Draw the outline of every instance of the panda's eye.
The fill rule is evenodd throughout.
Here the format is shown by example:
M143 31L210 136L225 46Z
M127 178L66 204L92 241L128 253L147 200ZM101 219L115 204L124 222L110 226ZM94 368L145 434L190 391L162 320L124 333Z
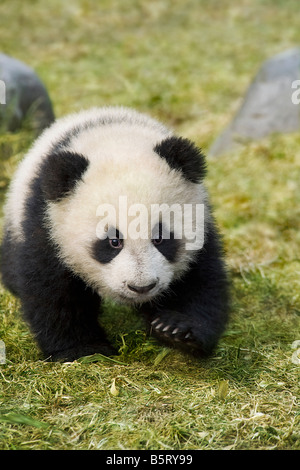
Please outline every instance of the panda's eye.
M113 239L109 239L109 243L112 248L117 249L121 249L123 246L123 240L122 240L118 238L111 238Z
M158 236L152 239L152 243L155 245L160 245L163 241L163 237L160 235L158 235Z

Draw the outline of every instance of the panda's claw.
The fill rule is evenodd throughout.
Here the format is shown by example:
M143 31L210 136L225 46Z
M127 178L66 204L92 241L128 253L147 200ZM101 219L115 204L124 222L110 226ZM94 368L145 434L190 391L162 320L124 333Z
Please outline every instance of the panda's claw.
M164 333L168 331L170 329L171 325L169 325L165 326L165 328L161 331Z
M193 348L197 343L197 337L196 339L194 333L192 330L192 325L186 320L186 316L180 315L175 312L168 312L159 313L151 322L152 332L158 339L169 344L177 344L181 343L184 347L188 347Z
M158 317L151 322L151 326L153 326L158 322L160 321L160 318Z

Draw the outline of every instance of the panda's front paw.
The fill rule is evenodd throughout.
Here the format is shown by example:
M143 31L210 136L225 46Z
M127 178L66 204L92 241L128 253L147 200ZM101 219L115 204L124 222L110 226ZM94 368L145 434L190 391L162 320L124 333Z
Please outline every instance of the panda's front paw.
M157 314L148 320L150 325L150 333L162 343L188 353L197 357L207 357L213 352L218 337L213 330L209 328L206 322L201 318L175 311L167 310L162 311L158 311Z
M155 336L165 342L170 343L183 343L187 346L193 346L195 342L195 339L191 329L191 325L187 322L187 318L179 315L165 314L158 316L151 322L151 329Z

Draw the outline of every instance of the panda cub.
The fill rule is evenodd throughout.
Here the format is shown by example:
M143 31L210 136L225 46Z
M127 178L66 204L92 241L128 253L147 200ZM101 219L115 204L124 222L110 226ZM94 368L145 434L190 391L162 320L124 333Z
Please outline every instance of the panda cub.
M134 305L144 317L149 332L161 342L197 356L205 356L212 352L226 325L228 314L228 285L220 238L212 216L207 194L203 184L205 173L205 159L200 150L188 140L177 136L155 120L133 110L117 107L91 109L58 120L39 137L20 165L11 184L5 208L5 221L1 261L2 278L4 285L20 298L25 319L29 324L39 346L47 360L72 361L82 356L97 353L111 355L116 353L98 322L102 298L109 298L114 301Z

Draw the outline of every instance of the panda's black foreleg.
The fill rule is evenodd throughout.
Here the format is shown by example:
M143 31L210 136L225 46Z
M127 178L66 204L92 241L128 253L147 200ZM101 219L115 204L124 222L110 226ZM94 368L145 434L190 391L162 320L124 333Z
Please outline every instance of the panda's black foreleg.
M25 319L28 323L45 358L51 361L73 361L83 356L99 353L106 355L111 355L117 353L107 340L104 330L98 325L98 318L100 311L100 298L78 278L68 271L51 264L40 271L41 266L36 265L31 277L29 277L28 266L24 270L22 278L27 280L21 287L19 294Z
M99 353L106 355L111 355L117 353L108 341L104 332L98 323L98 317L100 310L100 300L98 296L88 289L83 287L79 280L71 280L64 288L61 296L58 296L54 286L51 298L43 295L36 296L32 291L25 296L23 295L21 299L25 318L29 324L38 344L46 359L53 361L73 361L83 356Z
M206 318L206 313L200 311L201 306L197 311L190 304L186 309L185 313L175 310L157 310L155 317L150 323L150 334L157 338L159 341L168 346L176 348L193 355L198 356L206 356L212 353L224 328L224 322L216 319L215 323Z
M206 356L212 353L227 324L229 307L229 290L227 273L222 258L220 246L216 233L212 233L204 247L199 253L191 268L182 279L171 284L169 291L155 303L147 305L144 310L150 333L162 343L182 350L197 356Z

